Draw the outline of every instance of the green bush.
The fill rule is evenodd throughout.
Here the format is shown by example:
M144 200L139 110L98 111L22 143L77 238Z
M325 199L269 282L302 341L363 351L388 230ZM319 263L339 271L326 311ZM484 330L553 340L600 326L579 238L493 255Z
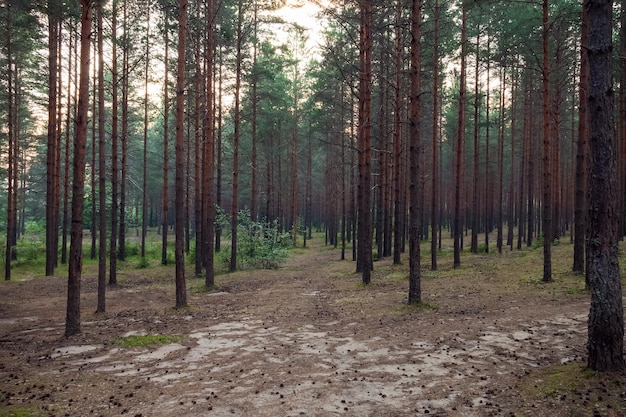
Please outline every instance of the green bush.
M237 252L238 268L243 269L253 269L257 268L270 269L276 268L288 258L288 250L292 245L291 233L280 233L277 220L270 222L257 222L252 220L248 210L241 210L238 216L237 239ZM217 222L225 232L229 233L231 220L222 210L218 209ZM230 263L230 254L226 251L221 251L219 257L219 262Z

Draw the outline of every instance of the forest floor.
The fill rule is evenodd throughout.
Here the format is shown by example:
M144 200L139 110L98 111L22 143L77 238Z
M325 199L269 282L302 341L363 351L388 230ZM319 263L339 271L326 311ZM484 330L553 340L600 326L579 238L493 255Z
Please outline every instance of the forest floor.
M407 264L395 266L387 259L376 262L371 285L363 286L352 262L339 260L340 251L327 248L319 238L308 242L308 249L294 249L288 261L277 270L245 271L217 276L219 291L203 292L203 279L188 279L188 309L174 310L173 268L155 265L142 270L129 263L121 265L118 286L107 289L107 313L96 315L96 274L93 264L85 268L82 289L82 335L64 338L66 277L30 278L0 284L0 416L400 416L423 415L448 416L626 416L626 375L597 374L586 369L586 331L589 300L582 277L568 273L572 248L568 243L553 247L555 282L541 284L541 249L477 255L463 254L462 267L454 270L449 249L440 256L439 272L430 271L429 254L423 255L423 306L407 307ZM124 344L131 335L173 336L145 347Z

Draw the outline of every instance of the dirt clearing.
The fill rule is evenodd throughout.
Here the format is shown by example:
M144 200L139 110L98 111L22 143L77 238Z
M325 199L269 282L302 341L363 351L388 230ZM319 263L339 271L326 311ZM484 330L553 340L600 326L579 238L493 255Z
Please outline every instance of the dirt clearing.
M211 293L203 292L201 279L189 279L189 309L174 310L173 268L159 267L142 270L126 265L120 272L118 287L107 289L107 314L95 315L96 275L87 270L83 279L82 306L82 336L64 339L65 277L41 278L0 285L0 415L69 416L396 416L420 415L453 416L625 415L626 379L621 375L597 375L584 369L588 299L582 278L558 273L554 284L538 284L541 264L536 250L479 256L464 255L462 268L453 271L445 254L441 257L440 272L423 271L424 305L418 308L406 307L407 266L392 266L389 259L376 262L372 285L362 286L351 262L338 260L340 252L323 247L315 238L308 249L296 249L287 263L278 270L241 272L216 277L221 290ZM119 339L133 335L175 335L172 340L143 347L126 347ZM553 255L569 263L571 246L562 244Z

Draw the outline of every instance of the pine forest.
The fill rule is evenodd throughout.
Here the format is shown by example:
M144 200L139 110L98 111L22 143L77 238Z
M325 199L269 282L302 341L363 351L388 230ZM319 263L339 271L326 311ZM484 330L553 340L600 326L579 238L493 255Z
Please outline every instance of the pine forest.
M621 242L626 234L626 1L357 0L0 0L0 253L5 275L0 295L0 377L10 383L0 383L0 416L33 415L356 415L624 415L624 325L620 266L625 262ZM78 373L55 384L46 375L65 370Z

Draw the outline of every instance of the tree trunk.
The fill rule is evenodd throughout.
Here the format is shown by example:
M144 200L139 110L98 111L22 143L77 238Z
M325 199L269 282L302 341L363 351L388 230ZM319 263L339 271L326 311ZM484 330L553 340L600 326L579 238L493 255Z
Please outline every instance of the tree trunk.
M104 47L103 34L103 9L102 2L96 2L98 59L98 75L97 79L98 91L98 161L99 189L99 233L98 294L97 299L98 299L96 312L100 313L105 312L106 308L105 294L106 292L106 264L107 244L106 221L107 217L106 198L106 174L105 151L105 126L104 73L104 58L103 51Z
M463 168L465 117L466 83L466 51L467 47L466 18L466 7L464 2L462 8L461 53L460 84L458 110L458 124L457 139L455 157L455 186L454 209L453 242L454 248L454 268L461 266L461 260L460 256L461 250L462 228L462 217L463 213L462 202L463 180L464 182Z
M479 98L480 92L479 88L480 58L480 24L477 28L478 35L476 39L476 57L475 68L474 91L474 118L473 141L472 197L471 222L471 240L470 249L472 253L478 253L478 237L480 204L479 197L479 156L480 152L479 137L479 133L480 115L479 110L480 102Z
M164 41L165 45L164 64L164 78L163 85L164 93L163 126L163 175L162 198L162 224L161 226L162 242L161 265L167 265L167 256L169 217L169 131L169 42L169 30L166 26L164 29L165 33Z
M420 165L422 148L420 138L420 109L421 31L421 0L413 0L411 14L410 83L410 109L409 113L410 129L410 203L409 207L410 213L409 238L409 287L408 304L416 304L421 302L421 256L420 252L421 222L420 197L423 193L420 184Z
M80 333L81 329L80 316L80 290L82 267L82 244L84 197L85 161L88 120L90 59L92 8L92 2L88 0L81 0L81 41L80 64L79 97L75 129L72 194L72 216L70 254L68 274L68 291L65 330L65 336L68 337Z
M8 79L7 103L8 111L7 117L8 143L8 158L7 181L8 185L7 196L7 212L6 235L5 260L5 280L10 280L11 276L11 260L12 262L16 241L15 242L16 231L16 218L17 214L14 210L14 200L17 196L13 179L17 174L17 165L18 157L15 153L14 117L13 71L13 56L11 31L12 27L11 16L11 4L7 3L7 49Z
M402 122L401 118L402 98L401 90L402 58L403 47L402 36L402 11L403 5L402 0L398 0L396 12L396 24L395 35L396 39L395 48L395 74L394 97L394 117L393 140L394 194L394 236L393 263L397 265L401 264L401 251L403 235L401 219L403 215L401 200L401 168L402 148L401 144L402 140Z
M371 30L372 7L371 0L360 0L360 31L359 54L360 67L359 76L359 111L358 116L359 120L358 129L359 158L358 235L357 246L358 244L357 271L362 272L362 283L370 284L372 264L372 224L370 208L371 192L371 64L372 45Z
M238 214L238 195L239 155L240 113L241 66L243 34L242 26L244 17L243 14L243 0L238 0L237 42L236 52L237 56L236 65L235 97L234 116L233 153L233 181L231 215L231 241L230 272L234 272L237 268L237 236Z
M589 256L587 269L591 291L591 303L588 327L588 366L594 371L622 371L625 367L623 352L624 325L623 320L622 293L618 255L617 179L616 156L616 140L614 130L614 102L612 80L612 0L588 0L589 36L589 92L588 97L590 144L589 218L590 222L588 245Z
M203 201L206 201L205 207L206 225L204 248L205 278L205 286L211 288L215 286L214 275L214 263L215 205L213 189L214 185L214 171L215 167L214 146L214 123L213 100L213 6L212 0L207 0L205 5L206 21L205 58L206 99L204 127L205 131L204 160L203 166L205 167L203 187Z
M589 87L589 83L588 38L589 31L588 22L588 9L586 6L586 1L583 1L582 16L580 63L579 105L578 124L578 134L576 160L576 168L575 177L576 181L575 190L574 248L573 269L574 272L584 273L585 265L586 208L586 181L587 175L586 168L587 144L589 133L589 124L587 104L587 92ZM626 90L626 85L621 84L621 90ZM626 63L626 56L619 61ZM622 30L626 31L626 27L622 26ZM626 65L622 70L626 73ZM620 123L624 122L620 117Z
M148 88L149 84L150 48L150 2L149 0L146 9L146 40L145 51L144 96L143 111L144 109L143 128L143 155L142 194L141 234L141 258L145 260L146 250L147 220L147 207L148 203L147 198L147 164L148 130L148 117L149 97Z
M118 259L123 261L126 257L125 243L126 229L125 217L126 205L126 176L127 170L128 136L129 119L128 114L129 82L129 58L128 31L127 2L123 2L123 22L124 46L122 56L122 117L122 133L121 137L122 141L120 184L120 188L119 193L120 197L119 218L119 242Z
M117 24L118 0L112 1L112 22L111 26L112 34L112 96L111 110L112 116L111 139L111 231L109 243L110 247L109 256L109 285L117 285L117 250L118 206L118 120L119 113L118 94L118 81L117 44L118 40L117 35Z
M432 182L431 205L431 270L437 270L437 240L439 225L439 182L438 155L439 105L439 47L438 43L439 35L439 23L440 15L439 0L435 0L434 11L433 50L433 118L432 147L431 178Z
M57 251L55 235L58 231L54 227L57 222L56 217L59 215L55 209L55 194L56 154L58 150L56 146L57 114L56 108L57 104L58 42L59 35L58 30L59 27L58 22L60 18L50 11L49 15L48 30L49 41L48 48L49 52L48 63L49 67L48 80L48 119L47 142L46 167L46 259L45 276L52 276L56 265Z
M544 238L543 245L543 254L544 258L543 269L543 281L548 282L552 281L552 264L551 259L552 237L552 178L550 120L550 96L549 73L550 69L549 64L549 30L548 7L548 0L543 0L543 30L542 34L543 40L542 92L543 102L543 201L542 226Z
M176 298L176 308L182 308L187 306L186 286L184 264L184 212L183 208L185 203L185 174L184 163L185 159L184 142L184 115L185 71L187 20L187 0L178 0L178 7L178 30L176 94L176 127L175 150L175 195L176 205L175 242L175 276Z

